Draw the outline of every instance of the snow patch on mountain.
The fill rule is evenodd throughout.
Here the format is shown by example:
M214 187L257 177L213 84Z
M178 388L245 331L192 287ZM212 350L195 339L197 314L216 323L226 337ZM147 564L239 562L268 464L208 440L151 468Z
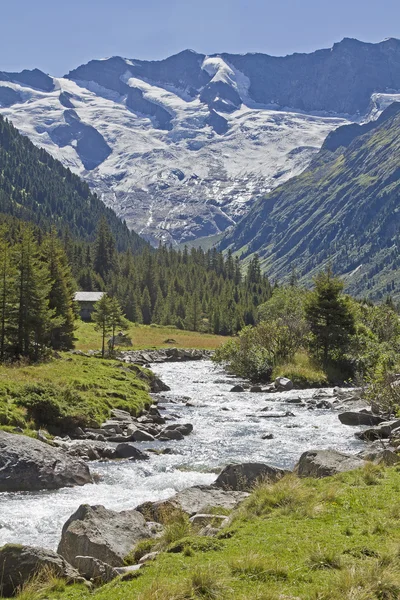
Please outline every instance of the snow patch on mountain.
M319 149L328 133L346 121L340 118L312 116L291 111L270 110L246 105L249 80L224 60L207 57L202 64L209 75L234 87L243 101L242 107L222 116L227 122L227 132L219 135L209 123L210 108L197 97L192 97L170 85L160 85L132 75L129 63L121 79L128 87L140 90L144 99L163 108L172 115L172 130L156 128L153 117L130 109L126 104L126 96L92 82L74 81L62 78L54 79L54 90L45 92L15 83L0 81L0 86L7 86L19 94L22 101L7 107L0 107L1 114L8 118L37 145L44 148L79 175L83 176L108 206L112 207L133 228L155 244L160 240L175 244L224 231L247 213L251 205L271 189L302 171ZM111 151L103 161L101 157L93 162L95 168L85 168L89 163L78 145L84 141L86 150L96 135ZM73 120L73 134L68 144L58 138L69 125Z

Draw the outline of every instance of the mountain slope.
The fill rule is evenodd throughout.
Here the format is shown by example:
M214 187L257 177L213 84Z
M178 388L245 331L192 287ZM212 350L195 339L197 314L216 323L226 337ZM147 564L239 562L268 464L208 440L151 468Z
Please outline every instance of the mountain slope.
M129 231L125 224L91 192L87 184L42 149L37 148L27 137L23 136L6 120L0 116L0 213L17 217L47 227L53 223L60 231L67 229L75 237L85 240L93 240L98 222L102 217L106 218L121 250L129 247L135 251L145 246L146 242L133 232Z
M331 263L335 272L345 276L347 288L353 294L366 294L375 299L389 293L396 297L400 295L399 213L400 189L400 103L395 103L385 110L377 121L360 126L356 124L340 128L328 136L320 152L302 174L276 189L256 204L250 212L222 242L222 247L230 247L245 257L257 252L268 275L279 280L286 279L294 268L303 281L308 282L313 274L324 265Z
M160 240L176 244L207 236L219 235L245 215L256 201L278 185L303 171L331 131L347 122L360 119L370 108L371 95L375 94L371 111L378 115L382 96L400 91L400 41L393 38L375 45L346 39L329 49L283 57L254 54L239 55L227 54L208 56L187 50L161 61L132 60L119 57L92 61L75 69L63 78L53 78L37 70L18 73L0 73L0 111L37 145L43 147L88 182L106 204L114 209L130 226L155 244Z

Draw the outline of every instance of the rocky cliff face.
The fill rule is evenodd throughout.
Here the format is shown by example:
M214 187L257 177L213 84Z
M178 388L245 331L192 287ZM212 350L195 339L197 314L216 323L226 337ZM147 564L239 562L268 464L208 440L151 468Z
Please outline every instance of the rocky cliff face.
M119 57L92 61L75 69L63 78L53 78L37 70L18 73L0 73L0 111L36 144L43 147L84 178L129 225L156 244L160 241L178 243L223 232L246 214L254 203L277 185L302 172L330 132L347 122L356 120L370 108L371 95L375 93L374 110L379 115L378 96L400 90L400 41L392 39L373 45L346 38L331 49L285 57L273 57L261 54L205 56L188 50L161 61L130 60Z

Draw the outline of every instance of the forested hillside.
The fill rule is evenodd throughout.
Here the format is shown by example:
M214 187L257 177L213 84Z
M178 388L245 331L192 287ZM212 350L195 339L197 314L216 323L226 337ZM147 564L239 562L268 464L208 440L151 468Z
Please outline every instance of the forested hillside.
M118 299L126 316L132 321L151 324L173 325L183 329L229 335L235 333L245 325L254 324L258 305L270 298L271 289L268 279L262 275L257 255L253 257L246 272L242 272L238 259L234 259L230 253L225 257L214 249L205 252L201 249L184 250L180 251L161 246L155 251L146 248L142 253L134 255L129 251L122 253L116 252L115 241L106 222L101 220L95 242L91 245L76 243L65 240L65 247L80 290L104 290Z
M6 121L0 118L0 222L4 223L0 235L0 267L2 279L0 283L0 360L21 356L38 357L44 354L47 347L66 348L73 345L74 316L73 295L75 289L105 291L118 300L124 313L132 321L148 324L172 325L184 329L229 335L255 322L257 306L268 299L271 293L269 282L261 273L258 257L254 257L246 274L242 274L238 259L234 260L230 254L225 258L216 251L189 250L178 251L164 247L154 251L136 234L132 232L91 192L86 184L41 149L37 148Z
M38 148L26 137L19 134L12 124L0 116L0 213L11 215L36 224L45 229L49 229L50 225L55 225L59 233L68 233L75 238L90 241L94 239L97 225L101 217L105 218L117 241L118 250L130 249L136 251L147 245L136 233L130 231L111 209L105 207L102 201L91 192L87 184L42 149Z
M255 205L252 210L222 242L223 249L229 247L245 259L257 251L267 276L281 281L288 280L294 269L301 281L308 284L319 269L330 263L336 274L343 275L348 293L379 299L389 294L396 298L400 297L399 217L400 163L400 104L394 103L376 121L363 126L355 125L341 127L328 136L321 151L302 174L279 187Z

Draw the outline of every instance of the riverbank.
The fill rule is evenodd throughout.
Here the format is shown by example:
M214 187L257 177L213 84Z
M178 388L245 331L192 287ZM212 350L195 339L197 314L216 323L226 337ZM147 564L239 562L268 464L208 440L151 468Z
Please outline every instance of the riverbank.
M355 437L355 433L364 431L366 425L346 426L338 419L339 409L355 407L348 391L338 394L339 390L292 390L280 392L231 392L232 386L238 381L211 362L202 360L190 362L162 362L151 365L155 374L171 388L152 397L158 403L142 421L114 411L116 417L126 419L119 423L125 436L130 427L163 430L169 421L173 429L188 422L194 427L175 439L147 439L131 445L148 455L146 460L95 461L89 465L97 483L59 490L1 495L0 543L13 542L56 549L64 522L82 505L104 505L106 509L131 511L140 504L164 500L192 486L212 485L220 468L229 463L262 463L291 470L304 450L332 448L353 456L366 449L365 443ZM157 556L155 563L140 569L140 577L133 582L117 580L96 592L96 599L118 600L131 595L139 600L198 598L281 600L283 591L291 598L329 600L331 595L317 596L315 591L333 574L348 574L350 569L364 564L348 552L362 543L370 549L369 521L379 514L384 516L383 530L388 518L377 506L378 502L389 501L400 483L398 471L371 464L365 466L361 458L345 458L345 469L363 466L357 476L341 475L325 482L300 480L292 474L273 488L258 492L231 516L232 522L209 538L202 535L186 519L169 524L161 545L164 551L174 542L177 554L167 552ZM89 596L82 586L66 587L59 582L55 588L27 589L23 600L61 599L72 600ZM321 567L329 577L324 579L318 569L307 566L313 551L317 562L338 554L341 568ZM345 531L352 510L355 521L361 523L363 514L367 533L362 533L357 525L354 533L338 535L335 529L342 520ZM341 456L321 453L316 459L323 460L319 470L331 472L332 461L340 466ZM197 593L193 583L197 577L211 585L212 595ZM82 357L87 371L101 359ZM389 485L381 498L374 495L375 489L389 481ZM313 454L302 468L316 470L316 460ZM211 511L220 513L220 524L227 510L219 508ZM331 536L335 544L326 544L324 536ZM152 418L161 419L165 422L156 427ZM235 564L248 558L249 563L241 567ZM388 530L391 536L395 524L390 521ZM126 365L116 362L123 373ZM283 547L292 544L289 554ZM114 432L117 424L110 423Z
M124 600L131 597L137 600L182 600L186 599L255 600L397 600L400 594L400 577L398 548L400 543L398 497L400 475L397 469L368 465L362 469L321 480L297 478L291 474L274 484L261 485L235 510L229 514L229 524L211 537L199 536L198 529L187 520L175 520L173 529L171 521L166 549L139 570L118 578L93 593L82 585L67 586L59 580L33 583L21 596L20 600L71 600L95 598L99 600ZM137 547L137 556L143 555L144 543Z
M67 433L78 427L97 427L109 417L110 409L115 408L125 410L134 415L138 415L152 403L150 393L154 377L150 371L138 367L129 368L119 361L107 360L68 353L63 353L48 361L37 365L28 365L0 366L0 427L8 431L32 435L37 429L45 429L54 434Z

